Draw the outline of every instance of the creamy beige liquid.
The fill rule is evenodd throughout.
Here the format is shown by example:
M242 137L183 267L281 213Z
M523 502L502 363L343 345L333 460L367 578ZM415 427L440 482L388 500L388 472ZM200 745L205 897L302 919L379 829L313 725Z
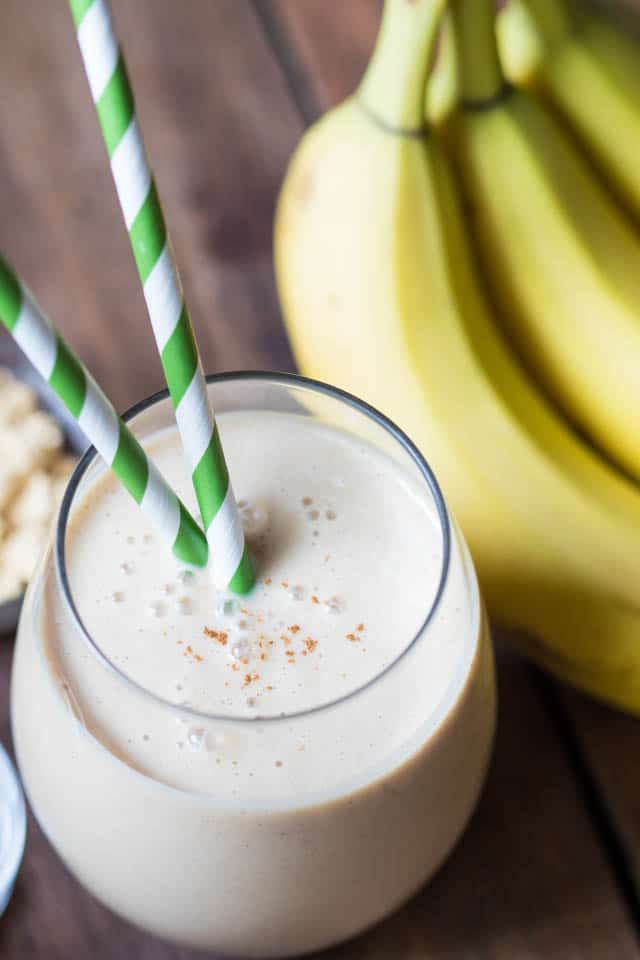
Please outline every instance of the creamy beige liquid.
M379 918L412 892L437 865L458 835L473 805L486 765L494 718L492 666L472 569L455 530L447 585L434 620L415 643L437 591L443 560L442 536L433 504L417 479L365 441L299 416L252 411L221 416L220 431L260 578L251 596L237 599L212 587L207 572L184 568L146 526L144 518L110 475L104 473L83 489L67 541L69 582L81 617L100 652L147 695L101 663L73 623L53 574L23 616L13 687L14 735L23 776L36 813L62 855L91 890L129 918L163 935L231 954L281 956L338 941ZM147 444L158 466L195 512L195 505L174 430Z

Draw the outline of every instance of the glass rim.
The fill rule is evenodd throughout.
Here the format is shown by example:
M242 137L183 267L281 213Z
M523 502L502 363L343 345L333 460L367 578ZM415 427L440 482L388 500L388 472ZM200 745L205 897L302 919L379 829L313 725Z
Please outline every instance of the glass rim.
M90 466L99 456L94 446L89 446L78 462L67 484L57 519L54 547L55 568L67 609L90 651L110 673L140 695L163 707L200 721L259 724L288 721L325 711L360 695L371 688L397 665L412 650L428 629L439 607L449 575L451 546L451 528L447 507L435 474L415 443L394 422L371 405L342 389L311 378L292 373L254 370L240 370L206 375L207 385L243 381L301 388L342 402L378 425L404 449L418 469L435 503L442 537L442 559L437 589L425 618L409 642L383 669L355 688L337 697L305 709L270 715L249 715L208 712L169 700L144 686L116 665L104 652L85 625L76 604L68 575L66 560L66 535L76 493ZM121 416L124 421L129 422L159 403L170 399L169 391L165 388L134 404Z

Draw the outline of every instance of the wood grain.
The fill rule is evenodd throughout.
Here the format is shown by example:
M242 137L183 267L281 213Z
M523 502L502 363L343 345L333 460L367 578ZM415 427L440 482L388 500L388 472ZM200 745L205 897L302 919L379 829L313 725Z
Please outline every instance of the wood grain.
M625 874L636 902L640 905L640 776L635 758L640 740L640 718L628 716L566 688L562 688L560 697L571 723L581 750L587 761L594 788L607 818L620 862L620 868Z
M179 16L170 0L140 0L113 4L138 100L141 122L158 182L206 369L275 367L291 369L292 361L279 319L271 263L271 220L278 186L288 157L301 129L281 76L248 2L191 0ZM5 0L3 7L0 128L7 133L0 142L0 245L121 408L162 386L162 375L81 62L65 0Z
M533 685L527 667L500 646L500 719L493 765L482 801L457 851L428 887L399 913L362 939L335 952L336 959L370 960L393 957L420 960L459 958L501 960L544 958L548 960L637 957L637 947L612 884L602 852L598 849L577 788L571 781L567 758Z
M271 222L277 191L290 151L302 132L302 116L339 100L353 88L368 56L380 6L378 0L350 0L350 4L310 0L188 0L178 6L170 0L113 1L138 99L140 113L207 368L293 366L278 314L271 264ZM473 958L531 960L635 957L638 951L625 909L564 745L527 668L510 654L500 653L501 715L494 762L480 807L453 857L433 882L401 912L365 936L326 955L337 958L417 960ZM122 408L161 385L162 378L64 0L4 0L0 54L0 187L0 246L14 260L52 315ZM0 956L5 960L59 960L75 957L103 960L186 960L200 956L156 941L119 920L87 895L63 867L36 824L30 819L26 856L14 898L0 924ZM9 643L0 646L0 739L8 744ZM631 799L640 795L637 782L602 767L603 777L629 795L628 830L636 829ZM621 728L600 718L602 755ZM632 728L621 741L631 749Z
M306 122L311 122L317 115L319 106L325 109L335 105L354 90L362 76L372 48L382 10L382 0L351 0L340 8L339 16L336 4L327 4L325 0L256 0L256 6L278 58L283 65L293 96Z

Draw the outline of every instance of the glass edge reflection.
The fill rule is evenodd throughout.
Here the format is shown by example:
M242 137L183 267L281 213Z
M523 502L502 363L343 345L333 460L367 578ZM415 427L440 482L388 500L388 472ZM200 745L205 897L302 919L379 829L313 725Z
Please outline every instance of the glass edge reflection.
M255 371L248 370L211 374L206 377L208 384L239 382L263 382L284 387L304 388L342 402L371 419L389 434L409 455L425 480L436 506L442 538L442 565L437 590L425 619L412 639L385 668L360 686L341 696L306 709L285 714L264 716L210 713L179 705L152 692L130 677L114 664L96 643L85 626L74 600L67 572L65 557L66 534L73 501L86 472L98 455L94 447L90 446L78 462L66 488L57 521L54 556L56 573L62 588L65 604L83 639L104 667L138 694L163 707L198 720L235 723L263 723L286 722L331 709L364 693L376 684L408 654L426 631L439 608L449 575L451 544L451 530L449 516L441 489L430 466L418 448L403 430L377 409L344 390L316 380L291 373ZM135 404L124 413L122 418L127 422L140 415L156 404L169 398L168 390L164 389Z

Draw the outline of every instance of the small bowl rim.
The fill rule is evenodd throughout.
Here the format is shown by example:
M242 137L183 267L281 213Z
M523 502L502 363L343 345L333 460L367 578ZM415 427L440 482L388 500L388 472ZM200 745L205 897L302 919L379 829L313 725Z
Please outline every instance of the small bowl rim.
M17 772L5 747L0 742L0 916L4 913L12 894L15 882L23 857L26 841L26 832L27 822L25 798Z

